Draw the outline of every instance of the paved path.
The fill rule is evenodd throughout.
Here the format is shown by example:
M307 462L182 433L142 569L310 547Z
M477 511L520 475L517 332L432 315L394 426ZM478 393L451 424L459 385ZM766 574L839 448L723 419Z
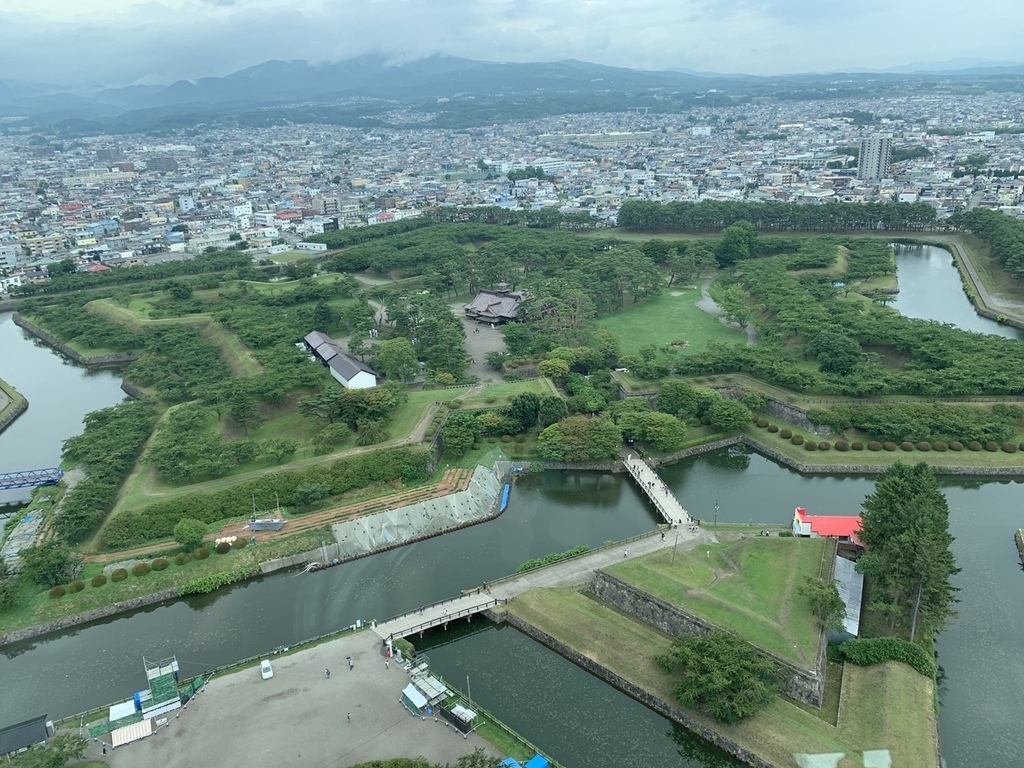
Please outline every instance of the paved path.
M718 318L721 323L731 328L743 331L747 337L748 345L755 345L757 341L757 331L753 323L748 322L745 328L741 328L739 324L725 318L722 309L710 295L709 289L714 277L707 277L700 287L702 298L696 302L696 306L703 311L713 316Z
M714 538L711 534L691 525L681 525L668 536L665 531L654 531L642 537L599 549L587 554L493 582L468 594L428 606L377 624L373 630L383 641L391 637L404 637L434 626L442 626L453 621L466 621L474 615L497 604L502 604L529 590L574 585L587 582L595 570L602 569L626 559L648 554L681 543Z
M651 500L667 524L673 525L677 524L688 526L692 525L692 518L653 469L642 458L629 454L621 460L623 464L642 490Z

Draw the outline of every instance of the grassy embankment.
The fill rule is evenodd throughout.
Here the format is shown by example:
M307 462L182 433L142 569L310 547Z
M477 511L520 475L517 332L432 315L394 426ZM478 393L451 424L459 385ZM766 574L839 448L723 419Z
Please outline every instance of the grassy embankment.
M12 385L0 378L0 420L26 400Z
M892 662L865 669L846 664L842 674L842 708L838 708L836 680L828 682L825 708L817 712L779 696L760 714L735 726L721 726L699 712L686 709L673 700L672 679L654 660L668 649L672 638L573 588L533 590L511 601L508 610L636 685L711 726L730 739L776 765L791 765L794 753L846 753L838 765L843 768L861 765L859 752L869 749L890 749L894 766L930 768L934 766L936 729L932 682L901 663ZM715 609L723 618L732 610L741 615L731 620L734 626L750 629L762 637L765 618L751 616L750 602L763 587L756 582L768 574L795 580L782 563L772 567L755 557L752 571L734 579L739 586L728 586L712 594ZM704 557L702 550L694 554L678 554L674 568L656 559L645 582L678 590L695 579L704 567L693 562ZM706 611L707 595L698 593L694 600L689 592L672 600L687 610ZM791 608L788 615L795 627L799 613ZM771 539L753 539L752 544L777 543ZM840 666L830 665L829 670L834 679Z
M825 543L824 539L773 538L747 538L702 546L698 556L690 552L676 553L674 560L672 550L663 550L648 556L623 562L606 569L610 574L640 588L669 603L683 605L693 614L738 633L757 645L803 668L811 668L817 656L819 636L809 602L796 592L806 578L818 576Z

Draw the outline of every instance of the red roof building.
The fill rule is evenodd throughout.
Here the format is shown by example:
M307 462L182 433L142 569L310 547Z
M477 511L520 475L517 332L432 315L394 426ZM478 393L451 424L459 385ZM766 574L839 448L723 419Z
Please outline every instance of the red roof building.
M808 515L805 508L797 507L795 511L792 527L794 535L813 538L826 537L836 538L843 542L849 542L859 547L863 546L856 534L860 531L861 516L834 516Z

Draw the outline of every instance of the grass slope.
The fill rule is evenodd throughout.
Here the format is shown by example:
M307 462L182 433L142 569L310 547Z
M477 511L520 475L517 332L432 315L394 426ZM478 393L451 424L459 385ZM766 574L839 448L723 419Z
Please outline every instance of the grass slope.
M534 590L511 601L508 610L649 692L711 726L736 743L776 765L794 765L794 753L846 753L837 768L859 768L862 764L860 752L869 749L890 749L893 765L903 768L934 768L936 729L932 683L903 664L892 662L867 669L845 665L842 707L838 727L780 697L757 716L734 726L717 725L701 713L683 708L672 699L672 679L652 659L669 647L671 638L571 588Z
M674 558L671 550L664 550L609 567L609 573L666 601L718 625L733 630L753 643L804 668L811 668L817 655L819 634L808 601L796 592L807 576L817 576L825 539L769 538L745 538L703 546L697 550L676 553Z
M634 353L644 344L665 345L680 340L688 341L688 346L681 349L682 354L695 354L704 350L710 340L725 343L746 343L746 335L740 331L726 327L716 318L699 309L695 304L700 298L700 291L687 286L673 286L660 296L645 302L625 308L599 320L598 326L619 336L621 351L624 355Z

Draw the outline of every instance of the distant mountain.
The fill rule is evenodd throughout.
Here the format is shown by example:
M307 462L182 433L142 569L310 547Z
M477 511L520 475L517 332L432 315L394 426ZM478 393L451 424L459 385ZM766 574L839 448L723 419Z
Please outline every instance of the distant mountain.
M970 64L972 69L927 72L822 73L769 77L682 71L648 71L601 65L575 60L529 63L485 62L440 55L409 61L377 55L367 55L340 62L313 65L306 61L270 61L224 76L179 81L165 86L134 86L88 90L64 88L48 84L0 83L0 115L29 115L33 123L53 124L69 120L99 121L124 130L139 129L155 122L166 127L204 121L203 115L234 115L268 107L303 110L364 100L422 104L444 98L503 99L508 103L545 100L556 110L560 98L594 110L602 97L613 94L622 99L677 97L719 91L737 99L769 94L787 94L802 88L816 93L816 98L827 98L839 82L852 93L886 84L963 77L975 82L1024 74L1024 66L962 60L946 64Z

